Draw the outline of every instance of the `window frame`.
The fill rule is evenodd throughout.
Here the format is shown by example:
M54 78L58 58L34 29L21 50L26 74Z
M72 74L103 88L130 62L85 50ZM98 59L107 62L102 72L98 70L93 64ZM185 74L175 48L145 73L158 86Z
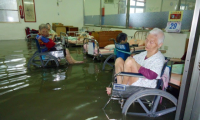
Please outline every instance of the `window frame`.
M144 14L146 5L146 0L144 0L144 6L137 6L137 2L141 2L142 1L134 0L135 1L135 5L131 5L130 3L130 8L134 8L134 13L136 13L136 9L139 8L143 8L144 11L143 12ZM130 13L131 15L131 12Z
M18 0L15 0L15 1L17 5L17 7L16 5L17 9L0 9L0 11L17 11L18 16L17 14L18 17L18 21L13 21L15 22L9 21L4 22L6 21L0 21L0 23L19 23L20 22L20 18L18 4L19 6ZM7 0L6 2L8 2Z

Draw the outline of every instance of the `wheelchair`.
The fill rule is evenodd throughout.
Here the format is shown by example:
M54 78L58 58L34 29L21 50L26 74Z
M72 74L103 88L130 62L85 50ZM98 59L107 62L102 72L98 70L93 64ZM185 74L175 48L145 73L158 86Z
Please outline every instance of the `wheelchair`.
M164 83L162 78L157 80L157 84L156 88L148 88L136 86L133 86L118 84L115 83L115 77L118 76L125 76L143 78L145 77L141 74L139 73L130 73L122 72L114 75L113 80L109 86L113 85L112 86L112 92L110 97L108 101L103 108L103 110L104 110L111 100L118 100L121 105L123 118L126 119L126 116L129 115L144 117L159 117L167 114L176 111L177 104L177 100L174 96L169 93L166 92L167 87L164 87ZM162 69L161 76L163 76L165 69L170 69L166 67L167 65L168 59L166 59L166 61ZM134 109L134 107L138 106L139 105L141 109ZM167 103L169 104L169 106L163 105Z
M34 40L38 33L38 30L36 30L32 29L32 30L28 27L26 27L25 30L26 35L25 40L28 41Z
M62 37L61 41L55 42L57 44L54 46L56 49L56 51L54 51L42 52L42 49L46 47L44 46L40 46L40 45L37 39L35 37L35 41L37 50L30 59L28 63L28 68L31 68L31 66L39 67L43 67L44 68L48 66L49 64L54 65L57 67L58 67L63 60L66 65L67 61L65 57L66 55L66 50L65 52L67 44L67 43L65 39L65 37Z

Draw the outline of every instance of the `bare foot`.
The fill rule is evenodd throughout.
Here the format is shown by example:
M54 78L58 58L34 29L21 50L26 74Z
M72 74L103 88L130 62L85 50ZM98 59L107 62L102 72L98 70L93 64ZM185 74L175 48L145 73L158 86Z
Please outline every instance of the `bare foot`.
M108 87L106 87L107 94L110 95L111 93L112 88Z
M68 61L69 64L77 64L84 63L84 61Z

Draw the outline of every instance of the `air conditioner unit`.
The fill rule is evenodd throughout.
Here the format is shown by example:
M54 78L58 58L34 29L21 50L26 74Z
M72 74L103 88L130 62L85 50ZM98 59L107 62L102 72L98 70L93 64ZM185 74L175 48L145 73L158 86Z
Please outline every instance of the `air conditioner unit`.
M104 4L114 4L114 0L104 0Z

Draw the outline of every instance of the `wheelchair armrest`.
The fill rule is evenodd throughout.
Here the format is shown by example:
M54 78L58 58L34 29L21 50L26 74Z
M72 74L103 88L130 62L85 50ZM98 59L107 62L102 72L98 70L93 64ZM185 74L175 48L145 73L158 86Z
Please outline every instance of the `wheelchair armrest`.
M171 62L171 67L172 65L173 64L184 64L185 62L186 61L179 58L170 58L167 60Z
M55 43L56 45L60 45L62 43L60 41L56 41Z
M145 78L141 73L137 73L125 72L122 72L115 74L115 77L118 76L127 76L132 77Z
M145 51L147 50L139 50L135 51L136 50L132 51L131 55L132 54L135 54L140 53Z

